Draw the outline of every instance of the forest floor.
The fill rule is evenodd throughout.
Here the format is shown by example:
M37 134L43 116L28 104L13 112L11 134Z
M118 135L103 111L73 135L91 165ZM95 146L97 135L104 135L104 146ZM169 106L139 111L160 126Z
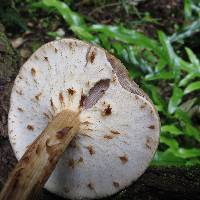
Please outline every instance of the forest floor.
M172 34L177 26L181 26L183 23L183 4L181 0L152 0L140 4L136 7L127 8L122 6L119 2L104 4L106 5L100 3L96 5L93 1L81 1L73 4L73 9L83 15L86 16L88 21L92 23L97 22L103 24L125 24L127 27L143 32L149 36L156 37L157 30L162 30L169 34ZM24 20L27 25L27 30L22 32L20 27L13 29L13 27L8 27L7 32L9 39L11 39L13 46L19 50L23 62L39 47L43 44L50 41L55 39L55 34L61 37L74 37L73 33L69 29L64 21L59 19L57 15L53 14L45 13L44 11L40 12L29 11L26 7L20 7L19 11ZM19 5L21 6L21 2Z

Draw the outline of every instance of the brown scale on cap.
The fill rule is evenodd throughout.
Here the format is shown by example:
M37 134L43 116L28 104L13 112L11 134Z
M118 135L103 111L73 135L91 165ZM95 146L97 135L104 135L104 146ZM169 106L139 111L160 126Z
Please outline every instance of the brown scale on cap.
M64 103L64 97L61 91L59 94L59 100L62 106Z
M80 157L78 161L79 162L83 162L83 157Z
M103 115L101 116L107 116L111 115L112 111L112 109L109 103L106 108L103 110L101 114Z
M50 100L50 104L52 108L52 109L55 113L56 108L53 102L52 97Z
M68 162L68 166L74 169L75 165L75 161L73 159L69 159Z
M39 93L36 95L35 94L35 98L38 102L39 101L42 94L41 92Z
M86 86L89 86L90 85L90 81L89 80L86 82Z
M69 42L69 47L71 50L73 46L72 42Z
M104 138L108 139L112 139L116 136L121 134L117 131L110 130L112 131L109 131L113 134L108 134L104 135Z
M149 149L151 150L154 145L154 142L152 138L151 137L147 137L146 140L145 146Z
M135 99L138 100L140 98L136 95L135 94Z
M43 112L43 114L46 118L51 119L49 115L47 113Z
M55 51L56 54L58 51L58 49L57 48L54 49Z
M35 76L36 74L36 70L33 68L31 68L31 72L32 76Z
M128 156L126 154L122 156L119 156L120 159L123 164L126 164L128 161Z
M151 125L147 128L151 129L155 129L155 125Z
M94 130L90 128L86 128L83 130L88 131L92 131ZM80 133L85 136L91 137L91 136L85 133Z
M119 135L120 133L120 132L112 130L110 132L115 135Z
M90 154L91 155L95 154L95 151L92 145L90 145L86 147L88 150Z
M37 61L39 59L38 55L34 54L34 57Z
M104 138L107 139L113 139L114 136L112 135L104 135Z
M112 80L112 82L115 82L117 78L116 79L116 75L113 75Z
M79 103L81 108L82 107L84 106L84 102L86 98L86 95L82 94L81 97L81 98Z
M87 185L89 189L94 190L94 187L92 183L90 183Z
M22 108L18 107L18 109L17 107L18 111L23 112L24 110Z
M88 53L87 60L88 62L93 63L96 56L96 52L94 51L92 51Z
M68 88L67 90L69 95L72 96L77 92L72 88Z
M44 57L45 61L48 61L48 57Z
M23 94L22 90L16 90L16 93L21 96L22 94L23 96Z
M33 131L34 130L34 126L29 124L27 125L27 129Z
M119 186L120 186L118 182L114 181L113 182L114 187L119 188Z
M92 123L88 121L84 121L83 123L82 121L82 124L87 126L91 124L92 124Z
M145 108L147 104L146 102L140 106L141 109Z

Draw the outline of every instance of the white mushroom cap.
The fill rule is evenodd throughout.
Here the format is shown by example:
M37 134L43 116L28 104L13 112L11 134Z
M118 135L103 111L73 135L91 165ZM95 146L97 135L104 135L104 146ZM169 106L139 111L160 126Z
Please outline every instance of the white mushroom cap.
M11 96L11 102L9 116L9 137L17 158L20 159L28 147L43 130L56 114L65 109L76 111L80 111L80 116L81 124L79 132L64 153L46 184L45 188L52 192L61 196L73 199L90 198L99 198L111 195L121 190L129 185L134 181L145 171L153 157L158 144L160 127L158 115L154 107L148 97L138 87L135 83L130 81L127 77L127 73L121 62L101 48L73 39L61 39L44 45L32 55L28 61L22 67L15 81Z

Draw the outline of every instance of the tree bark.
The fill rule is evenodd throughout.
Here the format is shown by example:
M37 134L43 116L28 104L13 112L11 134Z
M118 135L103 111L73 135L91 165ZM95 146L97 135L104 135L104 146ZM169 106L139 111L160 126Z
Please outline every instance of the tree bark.
M153 200L167 200L171 199L196 200L200 199L200 168L189 168L167 167L150 167L143 175L143 176L129 187L123 191L110 198L105 198L108 200ZM0 100L0 168L0 190L7 179L8 174L16 163L16 159L10 145L7 134L7 117L9 105L10 92L12 87L13 81L15 77L18 72L20 64L20 59L18 54L12 47L4 33L0 32ZM64 199L43 190L40 195L39 199L44 200L59 200Z
M16 159L13 152L10 144L8 139L7 130L7 113L8 115L9 104L10 94L14 78L17 75L20 64L20 58L18 53L12 47L9 41L3 32L4 28L2 24L0 24L0 186L4 183L10 171L16 163Z

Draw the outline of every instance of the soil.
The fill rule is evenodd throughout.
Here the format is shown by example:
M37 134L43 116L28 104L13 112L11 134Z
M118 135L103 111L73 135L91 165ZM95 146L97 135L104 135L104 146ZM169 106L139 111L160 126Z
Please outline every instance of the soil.
M146 0L142 1L137 7L132 6L126 7L126 5L122 6L121 1L112 0L108 1L104 0L108 4L104 4L99 1L82 0L84 1L76 1L72 2L70 7L74 10L78 12L85 17L88 23L115 24L123 24L127 27L143 32L148 35L152 37L157 37L157 30L161 30L170 35L175 30L175 26L181 26L183 23L183 0L152 0L150 1ZM14 42L19 38L25 40L17 47L22 57L22 61L24 61L40 46L45 43L55 39L56 38L46 33L51 32L58 32L59 30L63 31L64 37L74 37L73 33L69 29L64 20L60 20L56 14L52 13L45 12L45 10L35 12L33 11L29 12L29 9L25 6L23 2L16 0L16 7L19 11L20 16L26 23L28 30L23 32L19 26L17 30L15 25L12 30L9 25L9 27L6 26L7 36ZM151 21L145 21L145 13L150 15L153 20Z
M74 9L86 16L89 21L93 22L93 21L105 24L112 24L121 23L134 29L141 31L150 36L156 37L157 30L162 30L166 33L170 34L174 32L175 24L180 25L183 23L183 0L159 0L143 1L136 7L133 6L125 7L126 5L120 4L121 0L117 2L112 0L108 4L104 4L100 3L100 5L94 1L82 1L74 4ZM149 13L151 17L157 21L148 22L144 20L144 13ZM131 11L127 11L128 8Z

